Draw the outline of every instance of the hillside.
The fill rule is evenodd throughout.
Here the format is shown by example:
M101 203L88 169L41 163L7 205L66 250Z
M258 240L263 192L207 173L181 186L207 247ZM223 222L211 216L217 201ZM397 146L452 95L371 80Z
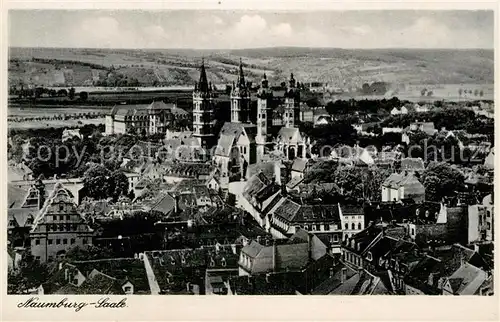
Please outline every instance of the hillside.
M9 80L11 84L32 83L43 85L71 85L78 86L95 84L97 80L106 79L113 67L115 74L123 74L128 81L136 80L143 86L160 85L192 85L199 76L197 69L203 56L208 67L208 75L211 81L216 84L230 83L236 79L238 62L242 58L249 80L259 81L263 73L267 73L272 82L278 83L285 80L292 71L298 81L326 83L330 86L342 88L359 88L363 83L379 81L389 83L398 88L405 85L484 84L492 84L494 77L494 50L444 50L404 49L373 49L369 50L325 48L268 48L218 51L177 49L141 50L73 49L49 48L10 48Z

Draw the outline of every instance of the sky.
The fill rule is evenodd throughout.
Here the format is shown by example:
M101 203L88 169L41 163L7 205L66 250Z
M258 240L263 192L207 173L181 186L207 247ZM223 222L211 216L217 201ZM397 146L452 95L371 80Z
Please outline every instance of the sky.
M121 48L156 48L233 49L284 46L312 47L363 48L494 48L494 11L406 11L394 10L372 11L321 11L297 12L194 10L145 11L131 10L110 11L98 10L14 10L9 12L9 46L17 47Z

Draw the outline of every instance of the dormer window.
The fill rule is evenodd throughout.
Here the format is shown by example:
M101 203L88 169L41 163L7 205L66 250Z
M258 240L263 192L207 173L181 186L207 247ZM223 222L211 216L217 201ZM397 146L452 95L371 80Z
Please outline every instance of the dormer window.
M373 259L372 254L373 253L369 252L367 253L367 257L366 257L368 261L372 261Z
M222 266L225 267L226 267L226 262L225 258L222 258L221 263Z

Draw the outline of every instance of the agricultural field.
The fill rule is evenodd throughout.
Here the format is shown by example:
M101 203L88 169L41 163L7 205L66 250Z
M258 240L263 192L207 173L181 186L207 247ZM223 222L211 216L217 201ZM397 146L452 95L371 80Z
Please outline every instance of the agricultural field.
M72 115L84 113L105 113L109 111L111 107L101 108L96 107L92 108L87 107L69 108L30 108L8 107L8 129L15 129L41 128L48 127L79 127L88 124L104 124L104 117L94 118L89 119L85 118L72 118L63 120L46 119L57 116ZM12 120L17 119L22 119L25 118L30 118L30 120L15 122Z
M10 48L9 80L12 85L21 82L55 86L63 85L84 86L96 79L108 80L110 74L118 74L129 80L137 80L141 86L192 86L199 78L198 68L204 56L209 80L215 84L229 84L237 79L239 59L242 59L245 69L246 77L253 82L259 82L265 72L273 85L288 80L290 73L294 73L296 80L300 82L321 82L332 88L351 89L360 88L364 83L383 82L390 84L389 96L395 94L413 98L421 98L420 92L423 88L432 87L435 98L458 99L472 99L470 95L459 98L457 84L468 84L474 96L475 85L483 88L484 99L491 96L494 77L494 59L493 50L473 50L375 49L365 50L325 48L272 48L210 51L211 50L177 50L171 49L153 50L58 49L52 48Z

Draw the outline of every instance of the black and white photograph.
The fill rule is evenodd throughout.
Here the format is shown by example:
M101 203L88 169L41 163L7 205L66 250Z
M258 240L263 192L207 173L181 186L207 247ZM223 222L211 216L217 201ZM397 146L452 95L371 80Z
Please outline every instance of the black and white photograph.
M17 307L46 308L45 295L54 295L71 300L74 295L93 295L105 308L108 296L129 297L152 295L253 296L445 295L494 296L494 129L495 14L494 10L197 10L193 9L138 10L42 9L8 10L7 115L7 178L6 251L7 295L26 295Z

